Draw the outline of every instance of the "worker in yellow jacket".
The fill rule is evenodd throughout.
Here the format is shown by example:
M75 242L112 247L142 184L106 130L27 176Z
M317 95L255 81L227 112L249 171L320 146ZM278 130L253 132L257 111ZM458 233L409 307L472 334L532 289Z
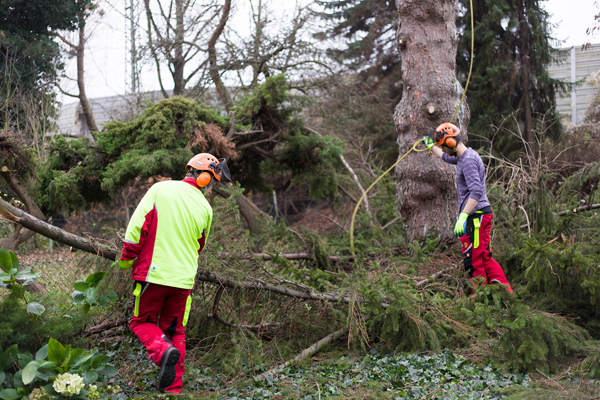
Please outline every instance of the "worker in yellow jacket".
M185 355L185 337L184 328L187 322L191 305L191 294L197 270L199 254L205 246L210 230L213 214L212 208L203 194L203 190L224 179L231 180L225 159L218 159L207 152L192 157L186 166L186 178L181 181L165 181L154 184L143 197L130 220L126 233L124 246L118 262L121 269L132 269L132 278L135 282L134 295L135 299L133 316L130 322L130 328L139 338L148 351L148 355L160 368L158 379L158 390L177 393L181 392Z

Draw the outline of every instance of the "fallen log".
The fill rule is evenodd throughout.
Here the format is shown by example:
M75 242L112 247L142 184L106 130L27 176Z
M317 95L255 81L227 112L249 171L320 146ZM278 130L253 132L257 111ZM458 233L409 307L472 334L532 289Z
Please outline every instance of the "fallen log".
M99 242L96 240L83 238L40 220L22 210L15 207L0 199L0 219L18 223L27 228L53 240L110 260L115 260L118 252L113 245ZM301 291L268 283L257 278L241 281L225 276L220 276L212 272L204 270L198 272L197 279L207 282L235 289L266 290L290 297L306 300L324 301L349 304L352 300L349 296L338 293L317 293L310 291ZM381 306L385 308L389 307L388 302L382 302ZM435 274L443 274L445 270ZM422 280L418 285L426 283Z
M346 326L336 331L320 340L312 345L308 348L304 350L294 358L276 367L261 374L256 378L261 379L265 379L267 375L271 375L274 370L278 370L283 369L296 362L301 361L307 358L311 357L317 353L325 346L329 344L338 339L349 332L349 328Z
M117 250L112 246L108 244L102 244L97 241L90 239L86 239L68 232L39 219L12 205L0 199L0 219L19 224L26 228L31 230L58 242L66 244L73 247L111 260L115 260L117 255Z
M83 336L88 336L106 331L107 330L126 325L130 320L127 318L118 318L113 320L108 320L87 329L83 332Z

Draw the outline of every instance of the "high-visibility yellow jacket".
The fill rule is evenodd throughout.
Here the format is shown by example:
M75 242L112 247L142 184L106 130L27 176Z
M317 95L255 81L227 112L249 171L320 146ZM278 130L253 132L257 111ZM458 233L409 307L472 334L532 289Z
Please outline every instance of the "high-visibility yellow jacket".
M122 261L135 259L132 271L132 279L178 288L187 289L193 288L198 265L198 256L204 247L209 234L213 215L213 210L193 178L187 178L182 181L165 181L154 184L143 197L132 216L126 231L124 247L121 256Z

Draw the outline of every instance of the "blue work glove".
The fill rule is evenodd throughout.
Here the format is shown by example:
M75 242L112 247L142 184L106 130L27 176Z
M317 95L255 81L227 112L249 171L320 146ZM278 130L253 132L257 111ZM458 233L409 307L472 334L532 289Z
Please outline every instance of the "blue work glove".
M422 142L423 140L423 144L430 150L431 150L435 143L433 141L429 136L424 136Z
M459 238L465 234L467 219L469 215L469 214L465 212L461 212L459 217L455 225L454 232L455 236L459 237Z
M126 270L131 269L134 262L134 260L125 260L117 259L111 266L111 267L115 267L117 266L122 270Z

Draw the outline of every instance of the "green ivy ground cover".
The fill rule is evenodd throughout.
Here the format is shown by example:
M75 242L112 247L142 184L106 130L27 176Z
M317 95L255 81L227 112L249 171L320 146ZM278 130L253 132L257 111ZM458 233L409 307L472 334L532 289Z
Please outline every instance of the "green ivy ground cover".
M499 399L505 397L499 390L518 385L528 388L530 380L528 376L519 374L506 375L491 366L481 368L448 351L432 355L380 355L374 350L362 359L353 360L347 357L342 357L332 364L314 366L303 368L292 366L266 376L266 379L254 378L254 384L227 390L217 398L230 400L279 399L297 398L304 400L327 398L354 398L359 392L371 398L404 399L421 399L425 398L448 399ZM207 370L188 371L186 388L188 392L219 391L224 390L222 377Z

